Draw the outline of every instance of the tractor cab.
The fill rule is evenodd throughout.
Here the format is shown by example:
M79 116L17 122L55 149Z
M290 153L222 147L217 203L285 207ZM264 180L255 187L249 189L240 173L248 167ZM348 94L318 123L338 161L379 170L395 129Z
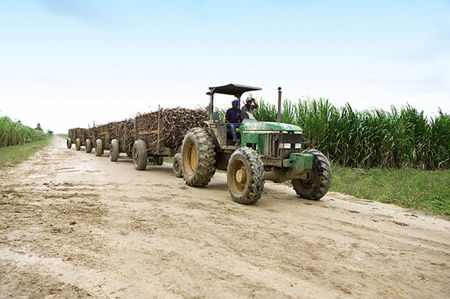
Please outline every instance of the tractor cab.
M300 127L294 125L281 123L278 117L278 122L261 122L256 120L252 113L247 113L246 117L240 124L237 130L240 138L240 147L250 147L258 151L260 155L281 159L288 157L290 153L301 151L301 142L303 141L302 130ZM226 123L219 119L214 112L214 94L224 94L234 96L240 101L241 96L246 92L260 90L262 88L235 84L229 84L224 86L210 87L207 93L210 97L210 120L206 122L217 138L218 145L225 150L235 150L237 147L233 145L230 139L230 133ZM281 103L281 88L278 89L279 107Z
M261 88L236 84L229 84L221 86L214 87L210 87L208 92L206 94L210 96L210 105L209 103L210 118L207 122L208 127L216 131L215 134L218 138L218 144L221 148L225 148L228 146L234 148L235 143L232 139L232 134L231 130L236 130L236 134L239 140L241 136L239 127L229 126L224 120L219 117L218 113L214 111L214 98L215 94L221 94L228 95L232 96L238 100L238 109L241 109L241 98L243 94L250 91L254 91L261 90ZM240 124L244 123L247 119L251 119L256 120L252 113L246 113L246 119L242 120Z

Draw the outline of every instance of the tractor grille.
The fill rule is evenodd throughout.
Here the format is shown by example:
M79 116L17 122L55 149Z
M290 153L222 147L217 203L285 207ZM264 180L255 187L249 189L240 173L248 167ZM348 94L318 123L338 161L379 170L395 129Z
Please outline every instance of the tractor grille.
M269 140L268 141L268 156L271 157L286 158L292 153L301 151L301 148L296 148L295 145L297 144L301 144L303 140L303 136L299 134L287 133L280 133L278 134L270 134L267 136ZM290 144L289 148L285 148L284 144Z

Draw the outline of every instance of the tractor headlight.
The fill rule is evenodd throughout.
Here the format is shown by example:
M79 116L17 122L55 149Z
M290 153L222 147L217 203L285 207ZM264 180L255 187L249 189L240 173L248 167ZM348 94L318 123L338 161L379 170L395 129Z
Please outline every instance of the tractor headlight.
M291 143L280 143L279 146L280 149L291 149Z
M301 149L301 143L296 143L295 145L295 149Z

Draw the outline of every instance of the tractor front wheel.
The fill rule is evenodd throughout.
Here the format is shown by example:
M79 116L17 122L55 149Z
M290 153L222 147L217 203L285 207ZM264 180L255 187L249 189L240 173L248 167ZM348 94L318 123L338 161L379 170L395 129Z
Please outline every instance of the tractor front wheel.
M264 169L263 164L257 152L250 148L238 148L231 156L228 164L227 173L227 182L229 191L233 200L234 201L241 204L250 205L255 204L261 197L264 186Z
M182 146L182 171L184 179L187 185L195 187L204 187L209 183L215 172L215 157L214 144L212 138L206 130L202 128L193 128L187 132L184 138Z
M136 140L133 146L133 155L132 153L133 159L133 163L136 170L145 170L147 166L148 160L148 156L145 142L142 140Z
M86 145L85 147L86 153L91 153L92 151L92 143L90 139L86 139Z
M331 184L332 177L332 173L329 161L321 152L313 149L303 151L303 153L309 154L313 155L313 170L309 179L305 180L297 179L292 180L293 187L297 194L299 196L305 199L312 200L320 200L327 193L329 188Z
M96 142L95 151L95 155L98 157L102 156L104 151L103 147L103 143L101 139L97 139Z
M110 161L113 162L117 162L117 161L119 157L119 143L117 139L113 139L111 142L110 155Z
M76 150L79 151L80 151L81 147L81 140L78 138L76 138Z
M70 138L67 138L66 143L68 149L71 149L72 145L72 142Z
M173 159L173 172L175 176L179 178L183 177L182 168L181 163L182 165L182 157L180 153L176 153Z

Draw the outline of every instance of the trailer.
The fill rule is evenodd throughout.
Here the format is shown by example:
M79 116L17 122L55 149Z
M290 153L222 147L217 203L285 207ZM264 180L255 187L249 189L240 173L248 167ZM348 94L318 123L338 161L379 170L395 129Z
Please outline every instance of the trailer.
M92 127L85 130L84 138L81 139L81 142L84 143L86 153L91 153L94 146L93 143L94 140L96 140L97 130L97 128L96 127Z
M80 151L82 146L86 146L87 129L81 128L72 128L74 129L69 129L67 141L66 139L67 148L68 146L69 150L72 146L72 144L75 144L76 151Z
M207 110L201 109L192 110L194 109L174 108L176 109L158 109L158 111L139 115L134 119L134 143L132 149L132 156L134 165L137 170L145 170L149 162L155 165L162 165L165 157L172 157L179 153L184 135L192 128L202 125L208 118Z
M110 141L108 131L108 124L103 125L97 126L97 130L95 138L95 155L98 156L102 156L104 152L105 148L109 148Z
M110 159L112 162L116 162L120 156L120 153L125 153L128 157L132 157L132 149L135 139L135 123L134 119L128 119L123 121L111 123L109 127L109 137L111 138L110 147Z
M162 165L164 157L175 156L180 150L184 135L192 128L202 126L204 122L208 119L208 114L205 109L195 109L175 108L173 109L158 109L158 111L143 114L139 114L134 118L117 122L113 122L87 129L74 128L69 130L70 142L68 138L68 148L79 139L79 144L88 147L89 143L94 148L96 156L102 156L105 150L109 151L110 160L115 163L119 158L121 153L125 153L127 156L132 158L135 168L139 170L144 170L149 163L156 165ZM94 144L91 143L95 140Z

